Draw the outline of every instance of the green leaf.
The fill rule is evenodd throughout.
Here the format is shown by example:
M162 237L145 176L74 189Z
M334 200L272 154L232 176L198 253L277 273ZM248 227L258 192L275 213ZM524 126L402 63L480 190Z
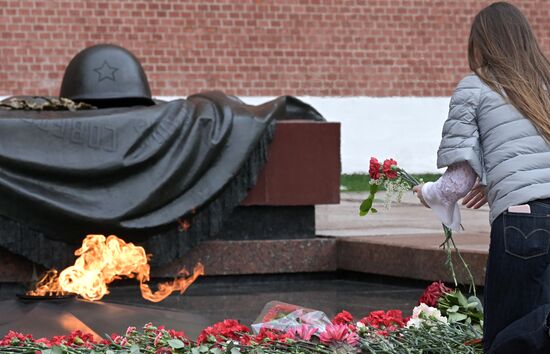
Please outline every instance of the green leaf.
M233 348L231 348L230 354L240 354L241 352L239 348L235 347Z
M50 349L42 349L41 352L43 354L52 354L52 350Z
M58 346L55 346L51 348L51 354L63 354L63 350L62 348Z
M448 318L451 323L455 322L459 322L464 320L469 317L468 316L464 314L460 313L450 313L448 317Z
M361 211L365 211L368 212L368 210L372 207L373 199L370 195L368 198L367 198L361 203L360 208Z
M130 350L130 354L140 354L140 347L136 344L135 343L131 345Z
M465 307L469 306L468 305L468 301L464 295L459 291L457 289L456 294L457 298L460 305L460 306Z
M192 348L191 353L194 354L200 354L200 352L199 348L195 347L196 348Z
M468 299L468 302L471 303L476 303L476 307L477 311L482 312L483 312L483 306L480 299L478 297L474 296L470 296Z
M115 354L113 350L108 350L104 353L107 354Z
M359 208L359 215L364 216L368 214L370 209L372 206L372 204L373 198L369 197L367 199L363 200L363 202Z
M177 339L171 339L167 341L167 342L170 347L174 349L180 349L185 347L185 345L181 340Z
M378 212L378 210L374 208L371 208L371 213L373 213L373 214Z
M459 306L458 305L454 305L452 306L448 309L447 310L448 313L455 313L459 310Z
M214 354L223 354L223 351L220 349L215 347L210 349L209 353Z

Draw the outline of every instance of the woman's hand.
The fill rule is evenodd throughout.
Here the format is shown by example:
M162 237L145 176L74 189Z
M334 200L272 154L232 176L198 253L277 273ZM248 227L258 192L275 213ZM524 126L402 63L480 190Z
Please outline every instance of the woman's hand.
M481 185L478 179L474 185L471 190L464 198L461 204L469 208L478 209L487 203L487 199L485 191L485 187Z
M420 201L425 207L430 208L428 204L426 202L422 194L422 188L424 184L421 184L414 187L413 188L413 193L415 193L419 199Z

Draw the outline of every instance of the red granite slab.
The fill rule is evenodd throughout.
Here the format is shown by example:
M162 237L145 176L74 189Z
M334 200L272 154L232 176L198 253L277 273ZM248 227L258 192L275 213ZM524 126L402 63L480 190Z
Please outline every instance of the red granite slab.
M341 170L340 155L340 123L291 120L293 121L278 121L275 134L269 149L267 163L256 184L241 205L270 205L279 206L333 204L338 204L340 200L340 174Z
M330 272L341 270L431 281L436 280L451 281L450 275L444 265L446 255L439 247L441 240L440 235L421 235L420 234L382 237L317 238L312 239L224 241L220 240L205 242L193 250L185 257L162 269L153 270L152 277L173 277L183 266L190 271L197 262L203 262L207 275L237 275ZM460 234L456 239L463 256L468 263L478 285L483 285L487 253L487 234ZM29 281L32 275L32 263L0 248L0 282L20 282ZM465 273L457 267L457 276L460 282L469 283ZM454 264L459 264L457 259Z
M338 269L374 274L432 281L437 280L452 282L451 274L445 265L446 257L446 252L438 246L443 242L441 235L420 235L416 234L384 237L356 237L339 239L338 248ZM483 285L487 258L487 234L461 234L455 236L458 247L473 275L477 285ZM461 266L459 259L455 255L454 260L457 278L460 283L469 283L466 271Z
M319 272L329 272L337 270L337 251L335 239L316 238L315 239L281 240L215 241L205 242L190 252L188 256L163 269L154 272L152 276L163 277L170 277L177 273L182 267L191 270L197 262L202 262L205 267L205 275L233 275L256 274L296 273Z

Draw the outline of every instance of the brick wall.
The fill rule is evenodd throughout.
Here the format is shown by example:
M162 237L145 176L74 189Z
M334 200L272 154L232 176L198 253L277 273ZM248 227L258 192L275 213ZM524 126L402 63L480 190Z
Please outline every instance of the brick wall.
M431 1L427 0L246 0L184 1L150 0L89 0L0 0L0 95L17 94L57 94L65 65L77 52L89 45L106 42L118 44L131 50L142 62L149 77L154 95L185 95L202 90L217 89L244 96L292 94L318 96L449 96L458 79L468 71L466 60L466 42L472 17L490 1L458 0ZM517 0L516 4L527 14L545 51L550 54L550 3L546 0Z

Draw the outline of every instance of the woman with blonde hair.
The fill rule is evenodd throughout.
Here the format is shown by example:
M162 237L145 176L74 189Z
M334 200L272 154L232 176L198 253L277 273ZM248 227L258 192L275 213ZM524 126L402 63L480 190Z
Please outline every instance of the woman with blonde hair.
M451 99L449 116L444 125L441 144L438 153L438 168L447 167L446 173L436 182L414 187L422 204L432 208L445 225L457 229L460 222L457 200L467 195L463 202L469 207L479 207L488 201L490 208L491 237L484 292L484 348L487 353L550 353L549 317L550 309L550 136L550 63L541 50L526 18L515 6L504 2L497 2L481 10L474 19L469 39L468 52L469 66L473 73L461 80Z

